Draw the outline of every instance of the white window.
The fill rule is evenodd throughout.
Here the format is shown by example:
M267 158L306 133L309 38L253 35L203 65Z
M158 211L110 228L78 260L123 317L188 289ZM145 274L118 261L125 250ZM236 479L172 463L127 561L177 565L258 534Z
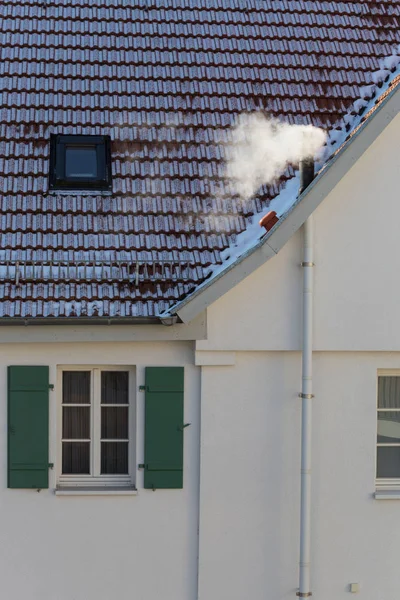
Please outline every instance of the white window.
M61 375L60 429L60 454L58 483L62 486L105 486L116 487L133 485L134 445L134 414L132 398L133 382L133 371L127 367L78 367L61 368Z
M400 486L400 374L379 374L378 379L377 427L377 471L376 469L377 483L380 486Z

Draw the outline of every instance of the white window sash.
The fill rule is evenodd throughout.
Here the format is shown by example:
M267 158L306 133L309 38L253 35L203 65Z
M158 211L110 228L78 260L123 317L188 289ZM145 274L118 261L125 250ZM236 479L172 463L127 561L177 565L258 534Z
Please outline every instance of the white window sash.
M389 491L390 490L400 491L400 477L396 478L380 478L375 475L375 483L376 489ZM396 377L400 376L400 371L391 369L380 369L377 373L377 387L378 385L378 378L387 376L390 377ZM391 412L396 413L396 412L400 413L400 408L388 408L378 407L378 393L377 396L377 427L378 429L379 413L382 412L390 413ZM400 441L397 443L381 443L376 442L376 448L385 447L400 447ZM377 458L377 451L376 456Z
M135 461L134 451L135 413L135 373L133 368L129 366L113 366L103 365L99 366L69 365L59 367L57 383L60 391L58 426L59 433L58 438L58 446L59 450L58 457L57 482L59 487L132 487L134 482L133 477ZM62 474L62 427L63 423L62 406L63 401L62 392L62 379L64 371L78 371L76 370L91 371L91 420L90 461L91 475L84 475ZM101 371L129 371L128 404L101 404ZM101 407L128 407L128 426L129 438L114 440L101 440ZM101 441L128 443L128 474L101 474ZM90 406L78 404L75 406Z
M93 406L93 418L92 422L93 426L92 447L93 451L92 456L92 468L91 472L92 476L97 477L101 476L101 463L100 452L101 445L100 441L101 431L101 411L100 406L101 400L100 396L101 392L101 384L100 380L101 376L101 371L96 367L93 371L92 398Z

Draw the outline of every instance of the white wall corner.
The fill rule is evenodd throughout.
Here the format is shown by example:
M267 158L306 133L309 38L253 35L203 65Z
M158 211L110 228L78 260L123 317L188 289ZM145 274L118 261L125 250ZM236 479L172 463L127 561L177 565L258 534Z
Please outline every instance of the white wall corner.
M201 351L197 350L195 353L195 366L230 366L235 365L236 352L216 351Z

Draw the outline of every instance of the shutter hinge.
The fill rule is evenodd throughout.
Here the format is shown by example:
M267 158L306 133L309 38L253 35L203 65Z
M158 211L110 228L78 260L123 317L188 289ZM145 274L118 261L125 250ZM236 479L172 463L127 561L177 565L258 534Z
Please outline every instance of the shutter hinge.
M146 386L144 385L140 385L139 387L139 391L144 391L146 390Z
M54 467L54 463L49 463L48 466L48 468L53 469Z
M183 429L191 425L191 423L187 423L185 424L181 425L183 426L178 426L178 431L183 431Z
M54 384L49 384L49 386L48 386L51 391L54 391Z
M138 468L140 469L144 469L146 468L146 464L142 463L140 464L138 464Z

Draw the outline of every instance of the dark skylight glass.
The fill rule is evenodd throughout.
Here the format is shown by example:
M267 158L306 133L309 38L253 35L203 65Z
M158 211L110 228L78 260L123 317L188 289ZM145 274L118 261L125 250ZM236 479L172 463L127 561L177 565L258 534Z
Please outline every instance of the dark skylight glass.
M65 159L65 176L75 178L97 178L98 174L97 163L97 154L95 146L79 146L70 145L66 146Z

